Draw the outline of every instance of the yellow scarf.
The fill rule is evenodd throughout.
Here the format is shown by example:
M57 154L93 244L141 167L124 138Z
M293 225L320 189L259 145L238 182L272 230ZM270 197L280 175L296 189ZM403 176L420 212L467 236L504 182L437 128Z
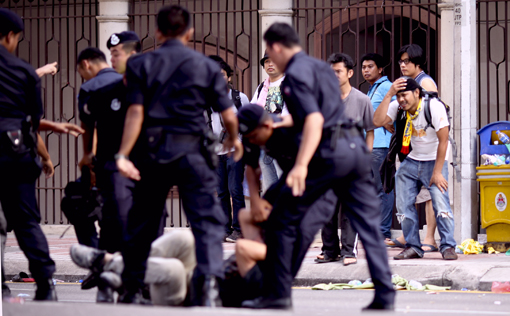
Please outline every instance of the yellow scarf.
M413 127L412 122L412 120L416 119L420 112L421 112L422 101L420 98L419 104L416 111L414 115L410 115L410 114L407 110L406 113L406 123L404 132L403 136L403 140L402 144L401 153L405 154L409 154L409 147L411 139L412 131Z

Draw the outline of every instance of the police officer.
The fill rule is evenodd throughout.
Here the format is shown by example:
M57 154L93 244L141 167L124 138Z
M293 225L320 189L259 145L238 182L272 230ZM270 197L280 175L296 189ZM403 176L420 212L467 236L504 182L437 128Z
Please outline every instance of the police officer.
M197 266L193 280L192 304L208 306L222 305L218 295L218 279L223 278L222 261L222 242L226 219L215 195L217 181L214 169L215 146L205 146L207 126L203 111L212 107L214 111L221 113L229 138L223 143L226 148L236 147L236 154L242 153L242 146L237 137L237 121L227 94L228 90L217 63L185 46L193 34L190 13L179 5L161 8L157 17L157 38L162 44L159 50L130 58L127 65L126 75L128 88L127 103L132 105L128 108L121 148L116 156L119 171L127 176L141 181L135 193L134 205L128 216L128 239L123 254L125 266L122 278L128 292L121 300L127 303L138 303L151 243L157 236L157 229L169 189L176 184L196 241ZM139 164L140 171L129 161L128 156L139 135L147 142L147 159Z
M35 192L35 183L41 171L40 161L36 157L36 151L37 141L36 134L43 112L40 80L32 67L13 55L24 27L21 18L11 11L1 8L0 13L0 67L0 173L4 181L0 181L0 201L8 224L14 231L20 247L28 259L30 271L37 284L35 300L57 300L56 294L52 281L52 276L55 271L55 264L49 255L48 243L39 225L40 219L40 213L37 204Z
M112 66L119 74L124 74L126 69L127 60L133 55L141 52L141 45L140 40L138 36L135 32L131 31L126 31L119 33L115 33L111 35L107 42L107 47L110 51L111 55L111 62Z
M292 117L293 125L292 129L301 140L293 168L279 180L281 188L266 225L267 252L263 273L263 296L256 299L244 302L243 306L253 308L291 308L291 289L295 267L300 265L304 257L305 249L310 245L301 243L299 235L305 236L308 241L317 231L317 225L308 230L305 226L298 235L298 230L305 214L317 211L309 205L332 189L345 206L347 214L358 233L366 250L369 267L376 291L374 301L366 308L371 309L393 309L394 293L385 246L379 232L380 216L378 209L378 201L371 173L371 156L358 129L344 122L343 106L333 72L327 64L307 56L300 48L298 34L286 23L275 23L266 32L264 36L269 56L279 68L285 71L286 77L281 86L286 104ZM329 218L324 218L320 221L324 224Z

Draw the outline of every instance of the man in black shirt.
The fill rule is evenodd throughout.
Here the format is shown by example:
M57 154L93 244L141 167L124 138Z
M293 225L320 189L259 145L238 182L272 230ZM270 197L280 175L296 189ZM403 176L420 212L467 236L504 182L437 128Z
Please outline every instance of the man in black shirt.
M128 292L122 300L126 302L137 302L143 283L151 242L156 239L159 223L169 189L176 184L196 241L197 266L193 282L192 305L221 306L218 294L218 279L223 278L222 259L222 243L226 219L215 195L217 183L213 160L216 156L214 150L208 151L205 145L207 126L203 112L209 108L221 114L229 136L224 143L225 148L236 147L237 157L242 151L242 146L237 137L237 121L227 94L228 89L217 64L212 60L190 49L185 46L193 34L189 11L176 5L160 9L157 18L157 39L163 44L156 51L131 57L128 62L126 73L128 92L127 98L128 108L122 143L116 158L119 171L126 176L140 181L128 219L128 238L126 247L123 252L125 267L123 274L123 282ZM139 170L128 160L128 156L139 135L147 144L147 155L139 165Z
M335 194L342 202L353 226L358 232L367 253L367 260L376 291L374 301L366 308L371 309L393 309L394 293L385 246L379 233L380 223L377 198L371 172L371 160L370 153L358 129L344 119L343 106L334 73L328 64L307 56L300 47L298 35L289 25L282 23L274 23L264 35L269 56L287 75L281 86L284 99L292 117L293 125L290 129L300 141L295 161L290 171L284 175L276 185L281 186L265 227L266 239L272 241L267 243L267 255L263 265L262 297L244 302L243 306L251 308L291 308L291 288L295 269L300 266L308 247L317 231L316 227L307 228L301 224L306 214L318 212L311 205L330 190L334 190ZM329 218L324 217L320 219L323 225ZM257 135L247 134L249 138L257 139ZM311 240L307 244L300 241ZM241 132L245 129L240 125ZM252 133L257 134L256 128Z
M36 181L41 171L41 163L36 154L37 140L36 131L41 130L52 130L56 132L75 133L82 132L81 128L69 123L58 123L41 120L43 111L40 80L34 69L27 63L18 58L13 54L17 47L19 38L24 28L22 19L11 11L0 8L0 166L0 173L2 177L0 184L0 200L7 222L8 230L13 229L19 245L28 259L30 271L37 284L34 300L57 300L51 276L55 273L55 264L49 255L48 243L39 225L41 217L37 204L35 190Z

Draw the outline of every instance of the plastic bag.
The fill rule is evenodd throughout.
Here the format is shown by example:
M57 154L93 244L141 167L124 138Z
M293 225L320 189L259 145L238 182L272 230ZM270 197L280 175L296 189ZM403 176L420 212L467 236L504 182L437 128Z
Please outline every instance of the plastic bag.
M482 252L483 248L484 247L478 243L480 242L475 241L472 239L467 239L462 242L462 243L458 248L462 250L464 254L478 254Z
M496 281L492 283L491 291L497 293L505 293L510 292L510 283L508 282L498 282Z

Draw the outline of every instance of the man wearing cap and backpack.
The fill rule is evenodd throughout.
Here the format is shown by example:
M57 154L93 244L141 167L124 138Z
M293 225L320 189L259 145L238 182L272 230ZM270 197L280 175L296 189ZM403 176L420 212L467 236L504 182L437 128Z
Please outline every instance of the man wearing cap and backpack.
M397 96L398 103L381 102L374 115L374 124L379 127L397 120L397 114L400 108L405 111L406 119L402 139L402 146L403 152L410 152L402 162L395 176L396 204L400 214L403 233L406 241L405 249L393 259L397 260L417 258L422 258L424 254L420 240L418 215L414 204L421 187L425 186L430 193L439 233L441 237L440 250L444 260L456 260L454 232L454 221L448 194L448 164L446 160L449 141L449 120L447 112L447 107L432 94L426 91L414 80L408 77L403 77L395 80L386 97Z
M235 242L242 236L238 216L240 210L245 207L245 203L243 190L244 168L244 163L241 161L235 161L229 150L220 149L217 153L219 160L219 165L216 170L218 177L218 183L217 192L222 208L225 213L227 220L225 227L225 234L224 241L231 242ZM220 67L222 75L227 83L229 91L228 94L234 105L233 109L236 114L243 105L249 104L248 97L243 93L231 87L230 83L233 72L232 68L219 56L209 56L209 58L217 62ZM225 125L219 113L214 113L211 109L208 113L211 127L213 132L219 139L221 144L228 136Z
M264 69L268 76L257 88L251 101L251 103L255 103L263 107L269 114L277 114L284 116L289 114L288 110L285 104L281 93L280 86L285 77L284 73L277 68L266 52L264 56L260 61L260 64ZM262 192L266 192L269 187L278 180L282 173L282 171L274 159L266 155L265 151L262 151L259 163L261 168L262 176Z

